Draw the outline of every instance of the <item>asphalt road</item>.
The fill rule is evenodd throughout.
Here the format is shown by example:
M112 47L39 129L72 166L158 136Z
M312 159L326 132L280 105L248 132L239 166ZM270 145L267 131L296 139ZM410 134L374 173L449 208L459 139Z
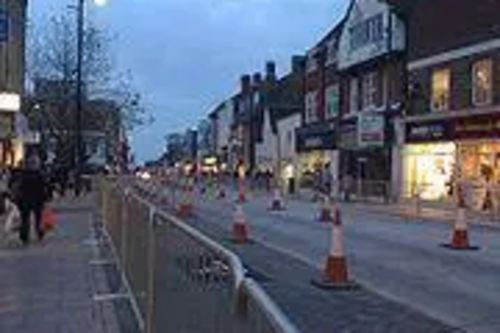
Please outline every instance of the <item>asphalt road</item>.
M468 332L500 332L500 245L500 228L474 226L470 231L472 242L481 248L477 251L453 251L439 245L451 241L451 225L437 221L413 221L392 215L371 212L349 206L343 206L344 230L344 243L351 272L355 279L371 290L415 309L451 326L460 328ZM287 203L288 209L283 212L268 212L268 198L252 198L244 207L252 237L267 247L321 270L328 252L329 244L330 226L316 221L318 205L309 202L293 201ZM197 215L229 232L233 218L234 204L229 200L221 201L209 196L203 196L196 199Z

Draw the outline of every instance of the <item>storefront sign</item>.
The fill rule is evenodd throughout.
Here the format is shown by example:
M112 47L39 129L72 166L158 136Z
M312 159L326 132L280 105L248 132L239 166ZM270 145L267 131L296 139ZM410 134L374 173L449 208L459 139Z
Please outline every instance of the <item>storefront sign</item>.
M373 146L382 146L384 142L385 123L383 115L373 114L360 114L358 121L358 144L360 147Z
M449 141L468 139L477 139L500 138L500 114L499 112L488 115L475 116L459 118L406 124L406 143Z
M500 113L495 114L491 115L471 118L473 117L458 119L456 120L454 126L454 137L457 139L469 139L496 138L500 138Z
M335 125L332 121L327 123L323 123L311 125L299 128L296 131L296 136L297 152L306 152L314 150L328 150L336 148L336 132Z
M445 141L450 139L450 124L443 121L432 121L434 122L416 123L410 123L406 125L406 143L430 142L441 141Z

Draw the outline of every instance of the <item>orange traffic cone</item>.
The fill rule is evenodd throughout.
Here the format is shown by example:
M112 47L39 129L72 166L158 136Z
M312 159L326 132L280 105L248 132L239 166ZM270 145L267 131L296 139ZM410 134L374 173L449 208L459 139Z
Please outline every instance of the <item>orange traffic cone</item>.
M249 229L246 220L242 205L237 203L234 217L233 230L233 242L241 244L248 243L249 239L248 235L249 233Z
M178 206L177 215L182 218L185 218L191 216L193 212L193 186L191 182L185 187L185 188L183 201L180 202Z
M330 252L325 264L323 275L320 280L313 280L313 284L321 288L342 289L352 289L357 287L356 283L349 279L349 274L347 265L347 261L344 254L342 239L342 220L340 211L337 206L334 211L333 217L331 243Z
M461 206L457 208L457 212L454 224L454 229L453 231L451 243L447 244L444 244L445 247L456 250L476 250L480 247L470 245L468 233L468 224L466 220L466 211L465 207Z
M320 208L319 222L333 222L331 204L330 199L327 195L323 195L323 199Z
M285 210L285 206L282 198L280 189L276 188L274 191L273 197L270 205L269 210L275 211L284 210Z

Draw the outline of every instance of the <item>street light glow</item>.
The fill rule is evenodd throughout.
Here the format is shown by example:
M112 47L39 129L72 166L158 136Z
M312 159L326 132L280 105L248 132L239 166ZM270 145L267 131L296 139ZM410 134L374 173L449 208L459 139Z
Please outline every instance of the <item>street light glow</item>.
M107 4L108 0L94 0L94 3L98 6L105 6Z

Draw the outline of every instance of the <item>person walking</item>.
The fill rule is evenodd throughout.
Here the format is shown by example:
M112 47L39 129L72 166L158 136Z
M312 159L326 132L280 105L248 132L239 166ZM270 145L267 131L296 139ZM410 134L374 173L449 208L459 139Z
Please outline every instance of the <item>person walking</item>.
M39 241L43 240L44 234L42 223L42 217L44 206L48 199L47 184L46 178L41 169L41 163L39 157L34 155L27 158L23 166L16 175L12 182L14 190L13 197L20 211L21 219L21 225L19 229L19 238L24 245L29 244L30 226L30 221L31 215L34 215L35 227Z

